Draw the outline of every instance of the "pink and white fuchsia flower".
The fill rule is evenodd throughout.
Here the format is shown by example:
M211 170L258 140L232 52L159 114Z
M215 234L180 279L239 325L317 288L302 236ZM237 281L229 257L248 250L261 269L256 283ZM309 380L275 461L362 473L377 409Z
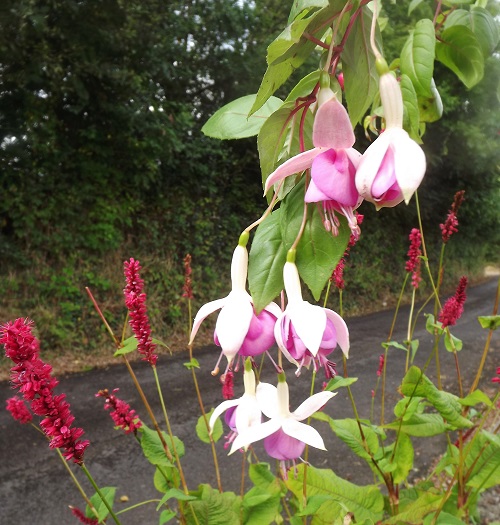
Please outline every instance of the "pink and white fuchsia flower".
M323 206L326 227L336 235L338 234L338 220L336 213L343 214L347 219L352 232L358 238L359 231L354 210L361 204L362 200L356 188L355 181L356 170L362 155L352 147L355 141L355 136L346 110L330 88L321 88L319 95L319 107L315 116L312 137L314 148L299 154L293 157L278 167L266 180L265 193L274 185L290 175L311 169L311 180L305 196L305 202L321 202Z
M210 418L209 424L210 432L212 432L217 419L226 411L226 422L231 430L230 434L226 436L227 440L226 446L232 443L237 436L253 426L260 424L262 420L262 413L256 398L256 383L255 376L250 359L248 357L245 363L244 378L244 393L240 398L224 401L215 409Z
M400 86L396 78L389 72L385 72L379 77L380 92L386 125L385 131L371 144L363 155L356 173L355 181L358 192L364 199L375 204L377 209L384 207L393 207L404 200L407 204L422 181L426 168L425 154L419 145L409 137L408 133L402 128L403 118L403 100Z
M326 451L323 439L317 430L310 426L301 422L322 408L335 394L329 391L325 391L315 394L304 401L294 412L290 412L289 405L289 392L284 373L278 375L278 384L277 388L267 383L259 383L256 392L257 401L262 412L269 420L263 423L251 426L239 434L233 442L230 454L241 448L246 448L252 443L264 439L264 447L269 455L281 462L282 470L286 478L285 462L299 459L307 445Z
M189 343L192 344L202 322L207 316L219 309L221 310L217 319L214 335L215 343L222 348L221 356L225 355L230 366L237 355L248 356L260 355L271 348L275 344L274 333L274 327L277 317L281 314L281 310L277 304L271 302L257 315L254 309L252 299L246 290L246 283L248 267L248 254L246 246L239 244L234 251L231 268L232 289L228 296L208 303L202 306L195 317ZM218 371L219 358L214 373Z
M300 375L301 366L309 367L312 361L315 370L319 367L324 366L327 377L335 376L334 365L326 358L338 345L347 358L349 350L349 334L347 326L342 317L332 310L315 305L303 300L301 290L300 279L296 265L292 262L286 262L284 268L284 283L288 301L286 308L277 320L275 328L275 336L277 344L287 359L298 367L296 375Z

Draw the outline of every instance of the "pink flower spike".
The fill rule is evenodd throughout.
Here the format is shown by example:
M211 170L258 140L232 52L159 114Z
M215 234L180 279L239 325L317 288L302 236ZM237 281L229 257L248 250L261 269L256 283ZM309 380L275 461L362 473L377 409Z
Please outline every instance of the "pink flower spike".
M110 410L110 416L117 427L122 429L126 434L135 433L142 425L141 421L134 410L130 408L129 404L113 395L119 390L116 388L111 395L107 389L102 389L96 395L96 397L102 397L105 399L104 410Z
M26 424L32 421L32 415L26 406L23 400L15 396L6 400L6 408L14 419L22 424Z
M458 320L461 316L463 312L464 304L466 299L466 295L465 291L468 281L466 276L462 276L460 280L455 295L447 300L439 314L438 320L442 323L442 327L444 328L455 325Z
M492 382L496 383L500 383L500 367L497 367L496 373L497 377L492 378Z

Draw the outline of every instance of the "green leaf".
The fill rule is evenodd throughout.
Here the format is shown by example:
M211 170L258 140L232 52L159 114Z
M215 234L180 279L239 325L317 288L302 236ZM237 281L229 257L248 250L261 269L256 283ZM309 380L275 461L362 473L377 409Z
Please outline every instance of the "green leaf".
M441 97L436 87L434 79L431 79L431 97L418 96L418 102L421 122L434 122L440 119L443 113L443 105Z
M410 4L408 8L408 15L409 15L425 0L411 0Z
M279 228L281 211L282 210L278 209L265 219L258 227L250 249L249 260L248 278L250 290L254 304L255 309L258 313L277 296L279 295L284 286L283 281L283 268L286 261L286 249L282 241L280 227Z
M208 444L211 442L205 419L202 414L199 418L196 427L196 432L199 439L203 442ZM223 427L219 417L215 423L212 434L213 441L216 442L219 440L223 433ZM214 410L213 407L210 412L206 413L206 418L207 424Z
M466 525L465 522L456 517L451 514L441 511L436 521L434 515L429 515L423 520L423 525Z
M327 501L332 501L332 497L326 494L319 494L307 498L307 502L305 508L297 514L300 516L307 516L316 514L320 507Z
M132 336L123 341L123 342L121 347L115 351L114 356L115 357L116 357L130 353L136 350L138 345L138 340L134 337L136 336Z
M436 47L436 58L455 73L460 80L470 89L482 79L484 74L484 60L481 48L477 38L473 32L464 25L450 27L444 30L440 37L441 41L437 42Z
M142 434L141 441L141 446L144 454L148 461L154 465L169 467L173 467L173 465L168 459L161 441L156 431L143 424L139 430ZM181 458L184 455L185 451L184 445L181 440L174 436L174 442L177 453ZM172 454L173 454L172 440L170 438L165 432L161 432L163 437Z
M200 485L197 491L191 491L190 495L195 496L196 500L189 502L190 511L185 513L186 523L189 525L222 525L240 525L240 518L241 498L232 492L224 492L222 493L206 484Z
M350 231L345 218L341 216L338 235L334 236L324 228L322 217L315 206L308 206L308 217L304 231L297 247L297 256L296 260L297 268L301 277L311 291L315 299L319 299L324 288L334 269L343 255L350 237ZM304 182L302 179L287 196L281 206L282 211L280 224L286 250L290 248L294 242L301 227L304 205Z
M309 11L314 8L320 8L328 6L328 0L294 0L289 16L288 21L289 24L294 20L301 14L304 16L304 11Z
M371 461L371 457L379 450L379 439L374 430L366 425L362 424L363 433L368 451L366 450L365 445L361 436L358 422L354 419L338 419L328 418L328 422L333 432L345 443L351 448L355 454L364 459Z
M463 346L463 341L453 335L449 330L446 330L445 333L444 341L446 350L450 352L456 351L460 351L461 350Z
M173 518L176 517L176 513L174 511L170 510L166 510L162 511L161 515L160 513L159 525L163 525L168 522Z
M392 472L394 483L399 484L406 480L409 473L413 467L414 455L414 450L411 440L407 434L399 432L397 442L390 445L384 445L382 459L378 459L378 463L383 472ZM394 447L397 450L394 452Z
M166 503L168 500L173 498L178 501L191 501L196 499L193 495L185 494L182 490L175 488L170 488L164 495L161 499L157 506L156 511L160 509L162 505Z
M400 64L401 72L409 77L415 89L416 93L423 96L432 97L431 86L431 82L433 75L435 48L435 37L434 26L431 20L423 19L418 21L413 32L409 36L402 50Z
M477 6L472 6L470 10L460 9L451 12L447 17L444 26L446 28L458 25L462 25L468 27L476 36L480 45L484 58L489 57L495 49L499 40L499 30L498 25L493 16L484 8Z
M182 364L188 369L198 368L199 370L200 366L199 362L195 357L191 358L189 362L188 362Z
M106 519L109 514L109 511L106 505L103 501L98 493L95 493L90 499L90 501L97 512L98 518L99 523L101 523ZM109 507L113 508L114 500L116 492L116 487L101 487L100 490ZM94 518L96 517L94 513L89 505L87 505L85 513L86 517L90 518Z
M316 44L303 36L304 31L317 39L321 39L329 26L326 22L337 12L343 8L343 0L335 0L319 10L313 12L306 18L298 18L283 31L269 46L267 59L268 67L259 88L255 102L249 114L258 110L308 57L316 47Z
M429 437L442 434L446 431L446 426L442 417L438 414L418 414L416 413L407 419L405 418L402 423L398 420L385 425L384 428L386 428L401 432L410 436L419 437Z
M344 76L345 94L351 122L354 126L361 121L372 103L375 96L378 91L378 76L375 66L375 60L370 43L370 32L372 13L368 6L364 6L361 13L354 23L346 42L342 56L342 63ZM378 48L382 50L380 33L377 27L375 38Z
M384 521L384 525L398 525L403 523L406 525L421 525L423 522L423 518L438 509L443 496L430 491L421 493L417 499L408 505L396 515L389 519Z
M329 496L327 500L318 508L315 517L319 522L332 523L332 516L337 516L341 512L345 513L352 512L356 517L356 522L370 519L374 522L382 519L384 503L383 497L378 487L373 485L365 486L358 486L339 477L332 471L328 469L319 469L309 466L307 470L306 489L308 498L319 496ZM303 485L304 465L298 465L296 476L290 476L286 483L288 487L300 501L303 496Z
M466 485L478 489L485 490L496 485L500 484L500 444L498 436L482 431L474 441L465 461L466 466L472 470Z
M449 424L457 428L468 428L474 425L472 422L461 415L461 406L458 400L458 397L450 393L440 390L433 384L431 380L424 375L418 367L411 366L404 378L400 388L401 393L407 396L425 397Z
M478 320L481 325L481 327L487 329L492 330L496 330L500 325L500 315L496 315L494 316L480 316L479 315Z
M420 143L422 142L420 136L419 130L420 116L418 98L412 82L408 76L402 73L400 83L403 99L403 106L404 110L403 119L403 127L409 134L412 139Z
M339 389L337 388L345 387L349 386L358 380L358 378L353 377L349 377L345 378L337 375L329 381L325 389L325 390L329 391L333 391Z
M466 398L458 399L460 403L465 406L474 406L480 403L482 403L489 407L492 407L492 402L488 396L485 393L478 389L476 389L470 394L465 397Z
M250 116L248 116L249 112L255 101L257 94L245 96L235 100L226 105L221 108L206 122L201 131L206 135L213 138L222 139L238 139L257 135L268 117L278 109L283 103L278 97L270 97L259 109Z
M267 492L254 486L250 491L246 493L243 499L243 519L242 523L246 525L262 525L274 522L274 520L279 513L280 501L280 494L279 490L273 494Z

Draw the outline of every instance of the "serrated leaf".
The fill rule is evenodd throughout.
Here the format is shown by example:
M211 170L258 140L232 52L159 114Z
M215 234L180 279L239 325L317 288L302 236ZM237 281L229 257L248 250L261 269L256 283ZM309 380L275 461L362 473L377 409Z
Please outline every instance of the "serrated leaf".
M213 115L209 119L200 130L206 135L213 138L222 139L237 139L249 137L257 135L268 117L278 109L283 103L278 97L270 97L259 109L250 116L248 114L254 103L257 95L253 94L242 97L231 102L222 107Z
M208 444L211 442L209 433L205 419L202 414L198 419L196 427L196 432L199 439L203 442ZM223 426L219 417L214 426L212 433L212 438L214 442L217 442L223 434ZM209 421L214 409L212 408L210 412L206 413L206 421Z
M368 6L364 6L361 13L357 18L353 25L342 54L342 64L344 76L345 94L351 122L354 126L362 120L378 91L378 76L375 65L375 58L370 43L370 32L372 13ZM380 33L377 27L375 38L378 49L382 50Z
M494 316L480 316L479 315L478 320L481 325L481 327L486 329L495 330L500 326L500 315L496 315Z
M468 27L475 35L479 42L484 58L489 57L496 47L499 40L499 30L498 25L493 16L484 8L477 6L472 6L470 10L460 9L453 10L447 17L444 26L446 28L458 25L462 25Z
M306 489L308 497L326 495L330 498L322 504L315 515L315 519L322 520L326 523L331 523L332 516L338 515L339 511L352 512L361 523L365 520L371 519L375 522L382 519L384 503L382 494L377 486L358 486L335 475L333 471L326 469L319 469L309 466L307 470ZM295 495L300 500L303 494L303 485L304 465L298 465L296 476L290 476L286 482L287 486Z
M255 309L258 313L273 300L276 296L280 294L284 286L283 281L283 268L286 261L286 249L282 242L281 231L279 226L281 211L280 209L274 212L263 221L258 227L250 249L248 275L249 287Z
M431 20L425 19L418 21L413 32L409 36L402 50L400 64L401 72L409 77L417 94L428 97L432 96L431 87L431 81L433 77L435 46L435 37L434 26Z
M96 492L90 499L91 504L97 512L97 517L100 524L106 519L109 514L108 508L101 498L101 496ZM114 500L116 492L116 487L101 487L100 490L109 507L113 508ZM89 518L94 518L96 517L94 513L89 505L87 505L85 515Z
M315 205L308 207L308 218L304 230L297 247L296 265L301 278L310 289L315 299L319 299L326 284L336 266L343 255L350 237L350 230L344 217L340 218L338 235L334 236L325 229L322 218ZM281 228L284 244L287 250L293 245L301 226L304 207L304 181L301 181L287 196L281 207Z
M436 45L436 59L453 71L469 90L482 79L484 74L484 60L481 48L478 39L470 29L462 25L449 27L443 31L440 37L440 41Z

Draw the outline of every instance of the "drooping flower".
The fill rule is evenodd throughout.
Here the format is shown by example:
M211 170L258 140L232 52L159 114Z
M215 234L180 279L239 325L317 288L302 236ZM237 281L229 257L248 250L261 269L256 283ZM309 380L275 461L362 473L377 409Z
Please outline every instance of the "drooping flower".
M239 449L247 446L264 438L264 446L268 454L281 462L282 470L286 476L285 462L298 460L302 454L306 444L325 451L324 441L318 431L309 425L300 423L322 408L335 394L328 391L323 391L313 395L303 402L294 412L290 412L289 405L289 392L284 373L278 375L278 387L265 383L259 383L256 392L257 401L261 411L269 420L263 423L251 426L239 434L233 442L230 454Z
M328 230L337 236L339 223L336 213L340 213L346 217L353 234L359 237L359 229L354 211L361 203L362 199L356 189L355 180L356 169L361 159L361 154L352 147L355 141L354 133L346 110L330 88L321 88L319 96L319 107L315 116L312 137L314 148L294 156L278 167L266 180L265 193L276 183L293 174L301 172L309 168L311 169L311 180L305 196L305 202L319 202L323 204L324 223Z
M274 333L274 326L277 318L282 311L276 303L270 303L257 315L254 309L252 299L246 290L246 283L248 267L248 253L245 245L239 244L234 251L232 260L231 271L232 289L228 296L208 303L202 306L195 317L189 343L192 344L201 324L206 317L217 310L221 310L217 319L214 336L215 343L222 348L221 356L225 355L230 366L237 355L246 356L254 356L262 354L268 350L275 344ZM218 362L214 371L218 371Z
M245 362L244 379L244 394L238 399L227 400L223 402L216 408L212 414L209 423L210 431L212 433L216 420L226 411L226 422L232 431L226 437L226 447L233 442L237 435L244 432L249 428L262 422L262 414L257 401L256 394L256 383L255 376L250 358L247 358Z
M420 246L421 246L421 233L419 229L413 228L410 233L409 237L410 241L410 246L407 255L408 259L406 263L405 268L407 272L412 273L412 286L417 289L421 280L421 276L420 272L421 266L421 260L420 258L422 254Z
M110 415L115 425L123 430L126 434L135 433L142 425L142 423L135 411L136 410L131 409L130 405L124 401L118 398L115 394L119 389L114 389L112 394L109 393L108 389L102 389L96 395L96 397L101 397L105 399L104 410L110 410Z
M124 290L125 302L127 308L129 312L130 319L129 323L138 342L137 351L144 356L143 360L149 362L151 366L155 366L157 361L157 355L155 354L156 346L153 342L146 304L146 295L144 292L144 282L141 278L139 273L141 269L140 262L132 258L124 263L124 272L126 280L126 286Z
M6 408L14 419L22 424L28 423L32 421L32 415L28 408L23 400L16 396L13 397L6 400Z
M75 418L71 413L69 404L65 400L65 394L54 395L53 391L59 382L51 375L52 367L41 360L39 356L39 342L32 332L33 322L21 318L0 327L0 344L4 344L6 355L16 364L11 370L11 380L13 387L18 389L19 393L23 395L24 400L30 403L30 408L35 415L43 417L40 424L42 430L50 440L49 447L63 449L63 455L68 462L71 458L76 464L82 464L85 450L89 445L89 441L80 439L84 432L82 428L72 426Z
M442 323L442 328L455 325L458 320L461 316L463 312L466 295L465 291L468 281L466 276L462 276L456 290L455 295L447 300L439 314L438 320Z
M380 76L379 85L386 126L385 129L367 149L363 155L356 173L356 186L359 193L362 197L375 205L377 209L384 207L393 207L404 200L407 204L422 181L426 168L425 154L421 148L408 134L403 128L403 100L400 86L396 78L389 72L385 72Z
M298 367L296 374L300 374L302 366L309 367L312 361L315 371L319 367L324 366L326 371L330 370L327 357L338 345L344 354L348 357L349 345L349 332L344 320L332 310L315 305L303 300L299 276L295 262L286 262L284 268L284 281L288 302L286 308L279 317L275 326L275 336L277 344L287 359Z
M463 203L465 190L462 190L455 193L454 201L449 211L446 219L444 223L440 225L443 243L447 243L452 235L458 232L458 219L457 217L458 211L462 203Z

